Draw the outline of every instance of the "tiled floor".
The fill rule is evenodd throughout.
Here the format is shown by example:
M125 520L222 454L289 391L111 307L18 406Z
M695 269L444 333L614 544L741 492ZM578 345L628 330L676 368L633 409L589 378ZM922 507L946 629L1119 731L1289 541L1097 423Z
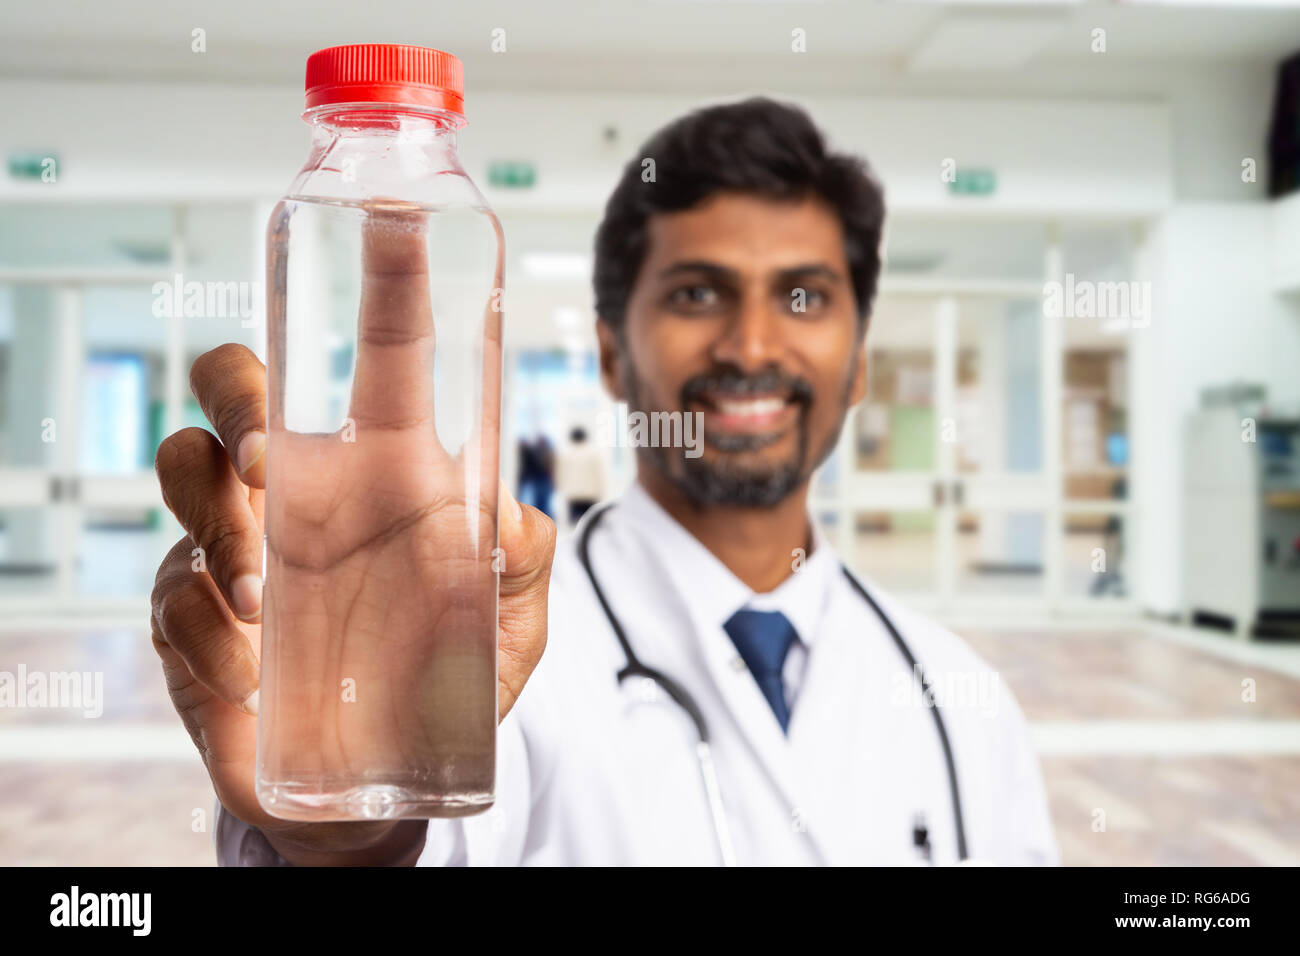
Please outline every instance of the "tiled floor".
M1065 863L1072 865L1283 865L1300 866L1300 757L1093 757L1083 758L1044 757L1042 764L1058 843ZM1104 830L1094 828L1096 822L1104 823Z
M1196 632L1191 640L1209 650L1168 639L1165 628L1137 625L1092 630L959 628L964 638L1005 677L1034 729L1063 861L1071 865L1300 865L1300 680L1257 661L1224 658L1224 652L1268 661L1271 649L1258 647L1246 654L1226 636ZM1243 700L1243 681L1253 681L1253 701Z
M213 792L206 772L196 753L192 759L139 762L6 762L0 775L0 865L155 866L206 866L215 864L212 835Z
M1077 865L1300 864L1300 679L1297 668L1219 636L1182 638L1168 629L1135 623L1098 628L956 627L984 658L1004 674L1034 730L1064 862ZM0 630L0 670L97 671L104 673L103 716L92 720L64 710L0 708L0 864L211 865L211 795L205 771L173 713L147 633L140 625ZM1254 702L1243 702L1243 680L1254 681Z
M1028 719L1035 721L1141 720L1194 720L1217 719L1249 720L1300 719L1300 680L1257 665L1227 660L1204 651L1176 646L1136 627L1101 630L1036 630L995 631L961 627L959 633L1008 681ZM1243 680L1254 680L1254 702L1243 702ZM1220 639L1231 647L1231 638L1222 635Z

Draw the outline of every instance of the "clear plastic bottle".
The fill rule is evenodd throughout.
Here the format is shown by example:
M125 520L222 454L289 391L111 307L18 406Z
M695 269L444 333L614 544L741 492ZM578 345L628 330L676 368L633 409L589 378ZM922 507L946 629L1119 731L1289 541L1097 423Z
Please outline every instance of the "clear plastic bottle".
M464 125L462 64L448 53L410 46L357 45L320 50L307 60L307 120L313 128L311 152L268 226L268 420L265 577L256 787L262 807L279 818L311 821L456 816L485 811L493 802L497 713L497 561L503 242L499 222L457 159L457 130Z

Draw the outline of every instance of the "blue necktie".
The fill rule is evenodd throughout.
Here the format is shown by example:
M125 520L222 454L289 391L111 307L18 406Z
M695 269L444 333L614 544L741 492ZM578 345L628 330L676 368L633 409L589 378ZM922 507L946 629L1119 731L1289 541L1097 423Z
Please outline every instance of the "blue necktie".
M797 635L792 625L785 615L778 611L766 612L743 609L736 612L724 625L725 629L773 710L783 731L787 731L790 714L785 699L782 672L784 661Z

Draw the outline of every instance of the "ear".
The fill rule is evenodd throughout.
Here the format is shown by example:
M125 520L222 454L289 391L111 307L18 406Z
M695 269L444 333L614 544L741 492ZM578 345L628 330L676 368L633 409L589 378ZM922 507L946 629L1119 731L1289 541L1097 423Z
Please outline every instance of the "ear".
M622 393L623 378L621 364L623 360L622 349L618 332L604 318L598 317L596 324L598 342L600 375L602 384L607 394L615 401L623 401L627 398Z
M867 353L864 336L862 342L858 348L856 359L856 365L850 392L850 407L855 407L863 400L866 394L867 382Z

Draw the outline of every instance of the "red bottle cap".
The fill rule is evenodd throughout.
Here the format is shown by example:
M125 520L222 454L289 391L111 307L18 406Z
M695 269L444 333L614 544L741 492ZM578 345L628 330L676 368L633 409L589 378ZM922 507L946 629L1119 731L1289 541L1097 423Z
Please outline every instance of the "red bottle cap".
M464 116L464 84L462 63L456 56L439 50L408 45L382 44L354 44L323 49L312 54L306 62L306 105L307 109L337 103L402 104L448 110Z

